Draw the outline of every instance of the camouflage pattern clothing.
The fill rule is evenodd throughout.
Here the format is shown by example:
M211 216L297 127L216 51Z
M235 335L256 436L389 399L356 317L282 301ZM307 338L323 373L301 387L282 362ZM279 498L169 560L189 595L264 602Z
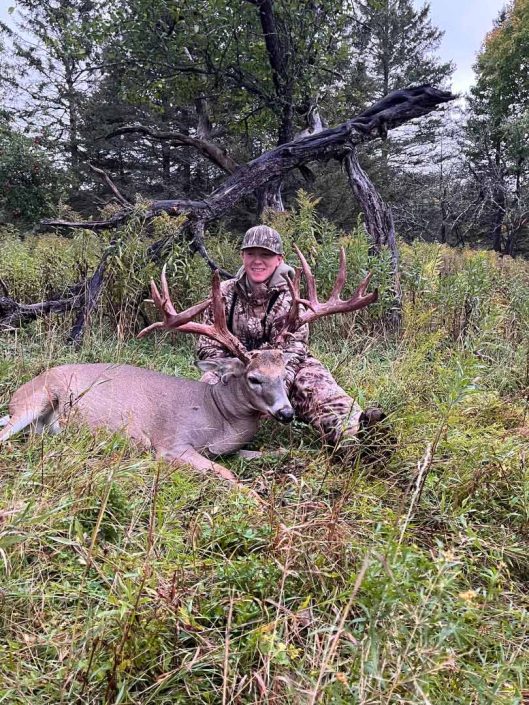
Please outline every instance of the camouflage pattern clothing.
M287 365L287 387L290 401L299 419L315 427L328 443L337 443L343 436L350 437L355 436L359 429L359 421L362 411L358 405L336 382L329 371L308 352L309 326L303 326L280 347L290 356ZM226 315L230 331L250 350L274 346L274 340L281 327L283 319L290 309L292 299L284 275L293 276L294 270L283 262L277 268L269 281L263 284L251 285L242 267L234 279L222 282L221 291L225 301ZM230 356L228 352L215 341L200 335L198 342L197 353L200 360ZM208 372L201 379L213 385L219 379L215 373ZM204 323L213 323L211 308L204 313Z
M251 228L246 232L241 246L241 250L253 248L261 248L266 249L273 253L280 255L284 254L283 244L280 234L271 227L263 225L259 225Z

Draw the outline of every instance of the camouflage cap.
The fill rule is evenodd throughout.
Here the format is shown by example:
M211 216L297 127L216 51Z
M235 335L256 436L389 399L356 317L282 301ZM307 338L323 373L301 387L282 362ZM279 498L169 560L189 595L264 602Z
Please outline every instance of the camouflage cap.
M242 243L241 250L257 247L265 249L282 256L284 252L282 240L280 234L274 229L265 225L259 225L251 228L246 232Z

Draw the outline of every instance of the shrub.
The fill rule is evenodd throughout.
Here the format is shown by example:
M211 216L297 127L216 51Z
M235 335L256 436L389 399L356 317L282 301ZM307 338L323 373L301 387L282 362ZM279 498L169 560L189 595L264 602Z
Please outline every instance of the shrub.
M0 219L20 225L27 225L51 214L59 201L66 183L65 174L55 167L37 141L0 126Z

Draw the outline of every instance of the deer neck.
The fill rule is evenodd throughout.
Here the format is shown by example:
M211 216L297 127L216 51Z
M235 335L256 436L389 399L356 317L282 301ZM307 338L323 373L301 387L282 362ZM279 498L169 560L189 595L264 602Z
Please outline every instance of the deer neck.
M229 422L244 419L257 419L261 412L255 409L248 401L244 386L244 381L240 378L233 378L226 384L219 382L213 385L208 385L212 400L225 420Z

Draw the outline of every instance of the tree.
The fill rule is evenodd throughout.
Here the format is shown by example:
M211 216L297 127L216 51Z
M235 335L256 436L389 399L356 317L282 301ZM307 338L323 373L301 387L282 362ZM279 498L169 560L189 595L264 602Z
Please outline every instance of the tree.
M451 62L441 62L436 54L443 32L431 24L429 3L416 8L413 0L360 0L355 4L356 30L352 37L362 62L362 67L370 89L369 100L377 99L394 90L412 85L429 84L441 87L445 86L453 70ZM394 175L414 168L420 169L431 162L431 151L439 141L442 122L437 116L432 116L415 126L408 125L402 130L394 133L378 147L377 151L369 156L369 171L384 195L390 202L401 203L407 199L406 191L398 188L402 180Z
M13 107L16 111L18 120L24 123L28 131L41 134L52 147L66 157L70 167L77 173L80 163L79 124L81 109L85 94L97 79L96 70L100 44L104 35L103 4L102 0L19 0L17 4L18 16L18 33L11 32L13 55L13 65L17 75L17 94Z
M55 168L45 152L36 141L14 131L5 124L0 125L0 221L27 225L33 223L39 219L51 215L62 194L65 184L64 174Z
M469 167L480 193L481 221L487 231L495 251L514 254L517 236L529 217L528 169L529 103L529 83L526 67L529 50L529 0L515 0L509 7L501 12L492 31L487 35L475 67L477 79L469 100L469 113L466 134L466 151L469 162Z
M132 153L136 149L149 154L149 162L162 160L163 186L174 185L174 164L183 192L207 193L226 167L218 159L218 149L232 154L232 163L247 160L274 146L289 141L303 129L314 131L321 128L320 106L332 113L338 80L351 64L351 50L344 29L348 20L345 3L335 0L320 0L305 6L291 0L261 0L229 3L183 2L177 8L166 0L134 0L114 6L112 20L115 31L105 50L105 61L111 69L106 72L103 90L114 89L118 104L127 102L136 106L135 122L147 129L140 130L142 146L133 146L130 130L120 146ZM259 194L261 206L283 207L278 183ZM197 138L213 144L210 150L198 149L187 138ZM103 114L106 103L101 92L92 103L94 110L101 106ZM348 104L349 111L357 106Z
M449 76L453 66L448 62L442 63L435 56L434 52L438 48L443 32L432 25L429 15L430 8L428 2L417 10L411 0L360 0L355 5L355 12L359 29L356 33L355 40L362 55L366 74L372 87L374 97L379 98L394 90L412 84L420 84L430 82L440 86Z

